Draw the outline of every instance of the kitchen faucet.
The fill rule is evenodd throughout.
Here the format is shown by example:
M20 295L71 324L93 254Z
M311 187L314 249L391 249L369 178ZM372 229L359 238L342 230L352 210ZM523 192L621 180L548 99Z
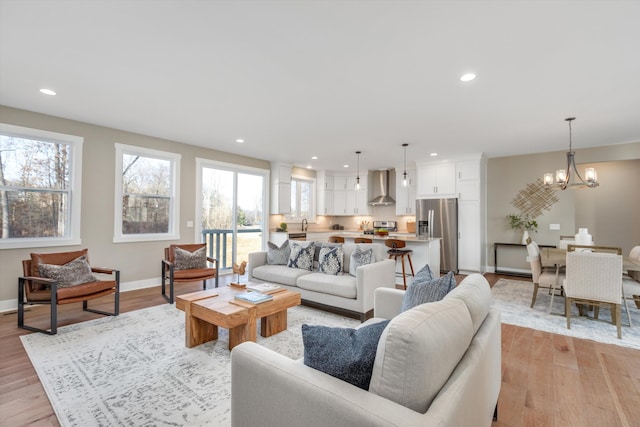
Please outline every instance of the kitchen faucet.
M301 231L306 232L308 228L308 223L307 219L303 219L301 225Z

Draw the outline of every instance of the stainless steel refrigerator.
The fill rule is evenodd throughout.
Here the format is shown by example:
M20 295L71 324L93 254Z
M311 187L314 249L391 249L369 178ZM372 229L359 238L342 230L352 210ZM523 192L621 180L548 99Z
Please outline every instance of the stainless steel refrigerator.
M447 199L420 199L416 201L416 219L417 223L416 232L417 236L436 237L441 238L441 244L440 267L442 273L453 271L456 275L458 272L458 224L457 199L453 198Z

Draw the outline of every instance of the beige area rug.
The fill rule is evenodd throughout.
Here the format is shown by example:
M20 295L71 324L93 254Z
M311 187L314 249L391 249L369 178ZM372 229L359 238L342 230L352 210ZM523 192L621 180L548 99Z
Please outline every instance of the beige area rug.
M534 307L530 309L533 287L532 282L504 279L500 279L492 289L495 305L502 311L502 322L509 324L585 339L632 348L640 349L640 312L632 302L628 302L633 327L628 327L628 320L625 308L622 308L622 339L617 339L616 326L611 324L610 309L600 309L600 320L596 320L590 317L580 317L576 305L572 309L571 329L566 329L566 318L562 315L564 311L564 298L558 296L554 297L551 315L549 312L550 296L547 289L540 289Z
M228 349L228 331L220 327L219 340L188 349L184 345L184 313L176 309L174 305L164 305L62 327L55 336L36 333L20 337L40 379L61 425L82 427L101 426L230 426L230 353ZM303 323L329 326L352 327L359 325L359 321L302 306L288 310L288 330L267 338L262 338L258 329L258 343L290 358L297 359L304 355L300 328Z

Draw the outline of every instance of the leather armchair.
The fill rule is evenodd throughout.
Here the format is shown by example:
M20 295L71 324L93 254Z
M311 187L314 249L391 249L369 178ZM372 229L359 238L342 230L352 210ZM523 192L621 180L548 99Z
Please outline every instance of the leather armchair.
M213 264L214 267L186 269L182 269L176 268L176 247L192 253L207 246L204 242L199 244L173 244L164 250L165 256L161 264L161 285L163 297L172 305L175 300L175 291L174 282L193 282L202 280L202 289L206 290L206 279L215 278L215 287L218 287L218 275L217 260L211 257L206 257L207 262ZM169 285L169 296L167 296L166 289L166 284L167 280Z
M57 306L81 301L83 305L83 310L99 314L117 316L119 312L119 299L120 271L108 268L91 267L91 273L111 275L114 280L96 280L72 286L61 287L56 280L44 277L40 274L40 264L46 264L62 266L84 255L88 259L88 249L77 251L42 254L32 253L30 259L22 261L24 276L18 278L18 327L32 331L55 335L57 331ZM24 306L34 304L49 304L51 308L50 331L26 325L24 321ZM109 312L88 308L88 301L114 293L114 312Z

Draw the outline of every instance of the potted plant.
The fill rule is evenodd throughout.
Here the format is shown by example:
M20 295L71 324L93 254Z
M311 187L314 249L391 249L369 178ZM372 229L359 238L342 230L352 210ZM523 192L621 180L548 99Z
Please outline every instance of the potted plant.
M529 237L529 231L537 232L538 224L535 220L530 218L526 215L522 214L508 214L507 218L511 227L512 228L523 232L522 239L522 244L527 244L527 240Z
M281 222L279 228L278 227L276 231L283 232L287 232L287 223L285 222Z

